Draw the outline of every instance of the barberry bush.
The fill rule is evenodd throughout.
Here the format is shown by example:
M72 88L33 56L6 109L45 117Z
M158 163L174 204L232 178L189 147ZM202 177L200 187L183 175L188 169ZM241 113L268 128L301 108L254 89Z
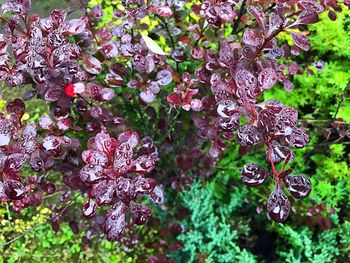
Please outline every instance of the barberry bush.
M52 211L42 224L50 223L53 231L59 231L63 222L67 222L73 233L83 232L85 244L104 233L107 240L125 245L129 249L141 243L155 251L155 255L146 255L149 262L172 261L165 254L182 248L184 234L174 241L174 237L187 230L170 218L183 217L196 210L183 208L179 198L190 198L182 192L190 190L192 183L196 182L192 191L211 191L213 184L206 190L196 190L200 179L203 187L225 162L229 150L238 155L255 155L249 161L234 169L242 183L235 186L243 189L268 184L256 205L257 211L267 211L265 221L273 220L278 223L286 221L291 211L291 200L307 198L312 192L311 180L299 169L293 170L295 164L303 161L303 154L297 150L306 147L310 141L307 131L312 128L309 123L298 118L298 111L290 105L288 99L283 103L274 94L291 94L301 75L311 82L315 75L327 70L326 63L313 53L310 39L317 38L317 26L321 18L331 24L350 5L349 1L315 1L311 0L289 1L138 1L71 1L65 10L53 9L47 17L40 17L31 11L31 0L10 0L1 5L0 64L0 79L3 84L3 94L15 88L20 96L7 101L0 114L0 199L19 214L28 208L46 205ZM336 137L335 142L342 142L350 137L349 129L343 119L335 119L341 109L340 104L333 109L332 130L325 128L326 140ZM155 229L168 243L156 242L157 237L145 237L138 226L148 222L146 229ZM39 108L36 115L25 108L35 100ZM195 259L193 244L183 250ZM253 256L243 250L236 253L237 258ZM222 234L230 230L226 221L222 219ZM232 208L220 213L226 217L235 210L236 204ZM342 89L343 100L348 86L347 82ZM220 256L214 253L211 257L220 260ZM196 219L190 214L190 223ZM237 232L231 239L237 241ZM207 226L214 224L211 218Z

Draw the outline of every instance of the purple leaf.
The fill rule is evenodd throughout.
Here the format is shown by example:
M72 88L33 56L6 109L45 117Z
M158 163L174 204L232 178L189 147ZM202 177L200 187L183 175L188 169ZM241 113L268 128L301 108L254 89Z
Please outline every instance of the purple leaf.
M151 90L147 89L145 91L141 91L140 96L141 100L145 103L147 104L151 103L155 100L156 96Z
M285 146L282 145L277 142L273 142L271 145L271 153L272 161L276 164L280 163L282 161L287 162L285 163L292 161L295 157L295 155L289 147ZM266 153L266 159L269 160L268 151Z
M257 127L246 124L239 128L237 136L238 138L239 143L243 146L251 146L259 143L262 142L262 135L258 128Z
M283 20L281 16L277 13L274 13L274 12L270 14L269 21L269 28L268 35L270 35L278 29L283 25Z
M260 105L263 109L267 109L273 112L273 113L277 113L281 112L282 109L284 109L284 105L280 102L277 100L268 100L266 101L265 101L261 104Z
M316 70L320 71L324 70L325 66L325 62L321 60L318 61L314 63L314 68L315 66Z
M42 128L46 130L50 130L52 129L54 125L53 122L50 117L45 116L41 116L39 120L39 124Z
M90 164L83 167L80 172L80 177L83 182L90 183L95 183L100 180L104 178L103 169L101 166L97 166L93 165Z
M19 200L23 199L26 193L26 190L24 186L21 182L14 180L10 179L6 179L4 183L4 189L6 194L10 199L15 200Z
M9 133L0 133L0 147L3 146L5 146L9 144L11 139L11 137Z
M108 101L112 100L115 95L115 91L113 89L109 88L104 88L102 89L100 95L101 93L102 100L107 101Z
M121 202L116 203L118 204L113 205L106 215L105 225L104 228L104 232L108 240L112 242L116 241L120 239L125 227L126 213L126 208L127 208L125 204Z
M83 59L83 64L84 68L87 72L91 74L96 75L102 72L102 68L103 70L101 62L96 58L92 56L84 56Z
M255 76L249 71L245 70L240 70L236 73L235 80L236 84L239 88L246 89L253 89L255 88L257 84L257 80Z
M204 54L205 54L204 50L201 46L197 46L190 50L191 55L194 59L198 60L202 58L203 58Z
M101 44L101 49L100 49L103 54L106 58L113 58L118 56L119 52L117 46L114 42L110 41L109 42Z
M5 202L9 201L9 197L6 195L5 188L3 182L0 181L0 202Z
M264 68L260 73L258 77L258 82L259 86L262 90L263 91L267 90L273 87L277 81L278 78L275 72L272 68Z
M91 199L89 199L85 202L84 203L82 208L82 212L85 218L89 219L95 216L96 214L96 206L95 202Z
M109 158L111 158L113 155L117 145L117 141L108 134L103 132L99 132L95 137L96 150L97 150L103 153Z
M116 188L116 182L112 180L103 180L93 185L92 189L91 190L91 197L95 197L97 204L97 205L101 206L102 205L111 204L113 199Z
M217 124L222 130L227 131L232 131L238 127L240 122L240 115L239 113L236 113L232 116L227 118L221 117L218 119Z
M265 109L261 111L260 111L258 115L257 127L262 130L265 134L265 136L269 136L274 131L276 123L276 119L275 112L274 114L271 110Z
M153 179L149 178L137 177L139 178L135 179L134 184L133 182L134 188L136 193L143 194L147 194L151 193L154 189L156 185L156 183Z
M54 150L61 146L61 142L60 138L56 136L51 135L45 138L44 139L42 145L47 151L52 150Z
M291 32L291 35L294 42L297 46L305 51L307 51L309 50L311 45L310 41L308 37L296 32Z
M84 150L82 154L82 158L85 163L88 164L96 166L106 166L108 162L108 157L102 152L91 150Z
M243 41L246 45L259 46L263 43L264 39L264 35L257 29L253 29L248 29L244 32L243 37Z
M251 187L260 185L264 183L268 176L268 171L258 165L259 164L254 163L245 164L241 171L242 181L242 182L248 186L252 186Z
M281 222L285 221L288 217L290 210L290 203L287 197L282 190L279 185L277 185L273 192L270 195L267 204L267 210L270 217L273 221L277 222Z
M8 12L12 12L15 14L24 15L22 16L27 16L30 10L31 6L31 0L12 0L7 3L3 4L1 8L3 12L4 13Z
M294 129L291 135L287 137L286 141L291 145L296 148L301 148L305 146L309 141L309 137L305 130L298 128L296 129Z
M85 30L87 22L85 20L81 19L73 19L69 21L63 24L63 25L61 28L61 32L65 34L71 35L75 35L80 34Z
M168 17L172 15L173 13L173 12L170 7L157 7L156 10L157 14L163 17Z
M144 205L132 202L131 202L130 206L133 222L138 225L142 225L146 223L151 216L152 215L151 210L150 208Z
M139 174L142 174L147 173L154 169L155 163L152 157L150 156L144 156L146 155L138 157L136 160L135 159L132 163L132 165L130 169L131 172L135 172Z
M324 7L316 1L314 0L301 0L299 4L305 9L311 10L316 12L319 13L323 12L324 11Z
M4 165L4 173L6 173L6 171L19 171L24 164L26 159L25 160L25 155L21 153L14 153L7 157L7 158Z
M302 24L311 24L316 23L319 19L317 14L315 11L308 9L304 9L299 15L295 22L288 26L289 27L291 27Z
M310 194L311 190L311 183L309 179L306 176L302 175L294 175L296 176L291 175L293 176L288 176L284 177L284 182L288 190L291 194L294 197L298 199L306 198Z
M109 86L114 87L119 87L124 85L124 83L125 79L121 76L112 72L110 72L106 74L105 78L105 82L108 83Z
M137 133L128 129L121 132L117 135L117 139L119 143L128 143L132 149L136 147L139 142L139 137Z
M169 70L165 69L163 70L162 70L157 73L156 80L160 85L165 86L171 83L172 81L172 74Z
M238 105L231 100L223 100L218 103L217 112L219 116L226 118L233 116L234 114L239 112Z
M67 12L64 10L60 10L56 9L52 11L50 15L50 18L53 24L57 26L57 27L62 24L65 20L67 16Z
M135 191L133 187L133 184L131 179L122 177L118 177L116 183L116 193L119 198L125 203L129 203L135 196L136 195Z
M149 199L154 203L158 205L160 205L164 203L164 195L163 191L160 186L155 186L154 190L148 195Z
M116 150L115 150L113 167L119 175L126 174L124 173L128 172L132 164L133 149L132 148L129 143L122 143L122 144L118 146Z
M262 29L265 29L265 15L263 11L259 8L253 5L249 5L248 7L248 11L256 20L259 25Z
M291 92L293 90L294 84L289 80L285 80L287 81L284 81L283 85L285 90L288 92Z

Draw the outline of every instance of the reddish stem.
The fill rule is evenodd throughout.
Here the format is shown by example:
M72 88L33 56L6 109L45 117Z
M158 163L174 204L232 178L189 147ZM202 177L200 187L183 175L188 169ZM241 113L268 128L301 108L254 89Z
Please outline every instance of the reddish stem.
M266 144L266 145L268 152L268 156L272 169L274 175L278 182L279 178L279 174L275 167L275 166L272 159L272 151L270 145L271 144Z

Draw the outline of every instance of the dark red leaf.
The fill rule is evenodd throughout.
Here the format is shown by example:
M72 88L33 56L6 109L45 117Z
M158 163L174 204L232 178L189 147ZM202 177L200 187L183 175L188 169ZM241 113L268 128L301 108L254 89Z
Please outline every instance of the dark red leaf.
M248 29L244 32L243 37L243 41L246 45L259 46L263 43L264 39L264 35L257 29L253 29Z
M134 184L133 182L134 188L136 193L143 194L147 194L151 193L154 189L156 185L156 183L153 179L149 178L137 177L139 178L135 179Z
M273 192L270 195L267 204L267 210L270 217L273 221L277 222L281 222L285 221L288 217L290 210L290 203L287 197L282 190L279 185L277 185Z
M90 165L85 165L80 171L80 178L83 182L90 183L94 183L104 178L103 169L101 166L97 166L89 164Z
M277 81L278 78L275 72L272 68L264 68L260 73L258 77L258 82L259 86L262 90L263 91L267 90L273 87Z
M83 59L83 64L84 68L88 73L96 75L100 73L101 73L102 69L102 65L100 61L96 58L92 56L84 56Z
M85 202L84 203L82 208L82 212L85 218L89 219L95 216L96 214L96 206L95 202L91 199L89 199Z
M262 135L260 131L254 126L249 125L245 124L239 128L237 136L238 138L239 143L243 146L251 146L259 143L262 142Z
M310 194L311 190L311 183L309 179L306 176L302 175L291 175L293 176L288 176L284 177L284 182L288 190L291 194L294 197L298 199L306 198Z
M160 186L155 186L154 190L149 194L149 199L154 203L160 205L164 203L164 195L163 191Z
M121 202L116 203L118 204L113 205L106 215L105 225L104 228L104 232L108 240L112 242L116 241L120 239L124 230L126 222L125 223L126 217L126 208L127 208L125 204Z
M148 207L144 205L132 202L131 201L130 206L133 222L138 225L142 225L146 223L151 216L151 209Z
M310 48L311 44L309 38L306 36L296 32L291 32L291 35L295 44L296 45L305 51L308 51Z
M4 189L6 194L10 199L15 200L19 200L23 198L26 194L26 190L24 186L21 182L14 180L10 179L6 179L4 183Z
M259 25L262 29L265 29L265 15L263 11L259 8L253 5L249 5L247 10L256 20Z
M245 164L241 171L242 180L245 185L250 186L256 186L260 185L264 183L268 176L268 171L258 165L259 164L254 163Z
M102 205L111 204L116 190L116 182L112 180L103 180L94 184L91 190L91 197L95 197L97 204L97 205L101 206Z

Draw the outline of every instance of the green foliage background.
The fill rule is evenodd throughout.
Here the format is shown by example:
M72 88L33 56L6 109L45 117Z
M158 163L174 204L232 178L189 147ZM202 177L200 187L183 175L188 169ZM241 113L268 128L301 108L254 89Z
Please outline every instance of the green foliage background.
M325 121L334 118L340 99L344 98L336 117L350 123L350 104L348 84L350 80L350 14L345 7L343 12L337 14L338 18L334 23L324 14L320 22L307 28L311 33L312 50L307 57L301 57L299 62L308 61L308 57L325 61L325 69L317 72L312 66L313 75L305 74L294 77L294 90L289 94L281 87L277 86L264 95L264 99L274 98L298 109L301 119L314 121L314 127L309 129L311 140L310 145L296 152L296 159L292 165L296 174L302 173L307 175L312 179L313 190L309 198L301 201L294 201L290 219L284 224L274 223L266 219L265 204L270 189L268 185L258 189L249 189L240 183L239 171L245 162L259 162L263 164L263 150L255 150L243 156L238 155L238 148L236 144L230 145L215 174L205 182L196 181L190 191L183 191L178 197L178 203L190 210L190 216L178 222L184 225L185 230L177 239L183 243L183 249L168 255L178 262L311 262L319 263L328 262L346 262L350 257L350 213L348 209L350 202L350 177L349 160L350 156L348 144L322 144L322 127ZM24 214L19 215L12 213L6 205L0 203L0 232L1 262L56 262L60 260L70 262L136 262L138 256L146 253L140 247L127 254L123 248L102 239L93 240L89 247L83 245L82 240L83 234L74 235L67 225L63 225L61 231L57 233L51 230L49 225L45 225L8 246L2 247L5 242L31 227L43 222L50 212L44 205L35 209L25 209ZM309 209L318 205L325 205L325 210L320 212L320 217L331 221L331 228L323 231L315 221L313 227L307 227L304 222L308 217ZM112 18L112 1L105 1L107 5L105 22ZM15 97L18 91L11 91L6 98ZM261 252L260 245L270 251ZM280 41L289 41L283 35ZM160 38L160 44L165 44L165 40ZM39 115L27 116L34 119ZM146 252L152 254L152 248ZM330 210L335 210L331 215Z

